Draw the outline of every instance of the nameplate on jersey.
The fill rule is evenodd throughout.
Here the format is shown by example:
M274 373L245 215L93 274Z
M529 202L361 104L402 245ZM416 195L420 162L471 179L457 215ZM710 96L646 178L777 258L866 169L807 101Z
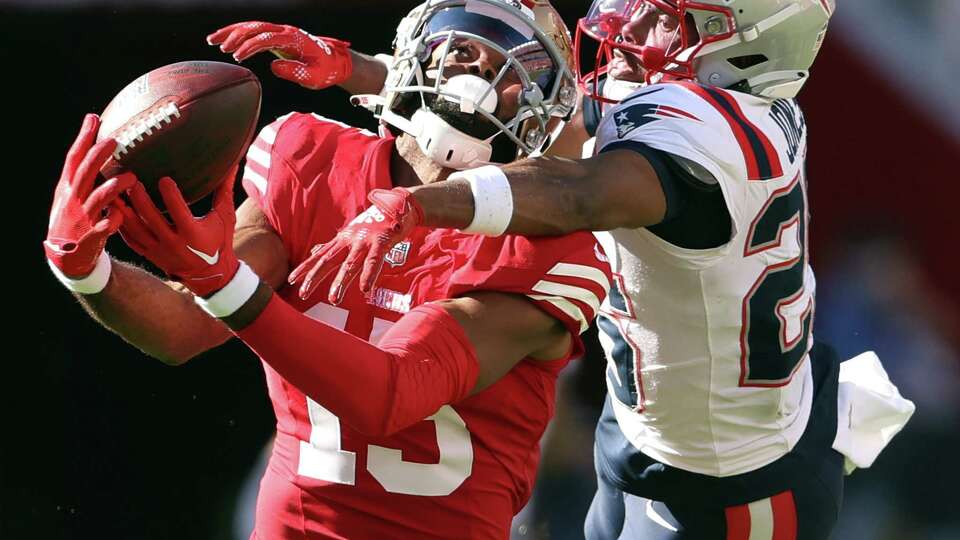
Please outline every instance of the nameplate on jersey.
M410 311L412 302L412 298L410 294L406 294L396 291L380 287L375 287L367 299L368 304L384 309L400 313L406 313Z

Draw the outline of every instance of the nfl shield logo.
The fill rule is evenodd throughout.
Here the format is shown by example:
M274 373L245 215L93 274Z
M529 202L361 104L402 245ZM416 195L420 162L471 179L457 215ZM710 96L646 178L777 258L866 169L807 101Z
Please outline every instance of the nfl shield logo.
M404 241L394 246L386 255L385 259L386 262L395 267L405 264L411 245L409 241Z

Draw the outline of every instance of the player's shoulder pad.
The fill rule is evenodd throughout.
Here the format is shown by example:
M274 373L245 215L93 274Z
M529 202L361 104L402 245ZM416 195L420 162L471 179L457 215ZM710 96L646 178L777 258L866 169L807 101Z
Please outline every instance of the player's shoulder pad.
M707 103L678 83L663 83L640 88L609 110L604 116L598 128L598 148L620 141L631 140L644 143L654 147L658 139L669 133L677 134L674 138L666 137L668 142L675 138L678 143L692 135L702 135L715 127L713 111Z
M248 150L244 179L245 187L256 189L259 193L250 195L265 195L270 182L283 181L296 181L299 177L312 178L313 169L325 167L338 153L347 152L360 141L378 136L370 131L353 127L341 122L310 113L292 112L277 119L262 129ZM294 174L270 174L278 167L283 167Z
M598 151L635 142L696 162L715 176L720 176L723 165L735 159L736 144L721 114L707 101L691 89L696 84L671 82L647 86L637 90L605 114L598 128L597 141Z
M578 232L562 236L529 238L511 235L496 237L476 236L469 250L470 258L451 275L449 294L452 296L473 290L493 290L524 295L564 324L575 335L584 331L597 313L611 286L612 276L607 259L593 234L585 232Z
M687 81L657 84L640 89L619 104L605 116L598 131L597 148L602 152L634 141L694 162L704 168L722 183L725 178L738 182L742 180L765 180L782 176L783 168L775 140L764 128L770 109L769 102L753 96Z

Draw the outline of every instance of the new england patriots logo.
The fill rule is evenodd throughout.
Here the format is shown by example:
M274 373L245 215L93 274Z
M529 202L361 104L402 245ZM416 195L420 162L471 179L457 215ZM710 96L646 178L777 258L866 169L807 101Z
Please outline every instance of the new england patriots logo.
M615 113L614 118L616 125L618 138L623 139L630 133L636 129L645 125L663 118L678 118L683 117L699 121L697 117L685 111L670 106L648 103L640 103L626 108Z

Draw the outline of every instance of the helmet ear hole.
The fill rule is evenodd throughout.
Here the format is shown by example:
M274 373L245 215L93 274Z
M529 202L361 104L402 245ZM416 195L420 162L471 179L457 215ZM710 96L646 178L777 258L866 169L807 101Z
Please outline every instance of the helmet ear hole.
M740 56L727 59L728 63L741 70L745 70L768 61L768 58L762 54L754 54L750 55Z

